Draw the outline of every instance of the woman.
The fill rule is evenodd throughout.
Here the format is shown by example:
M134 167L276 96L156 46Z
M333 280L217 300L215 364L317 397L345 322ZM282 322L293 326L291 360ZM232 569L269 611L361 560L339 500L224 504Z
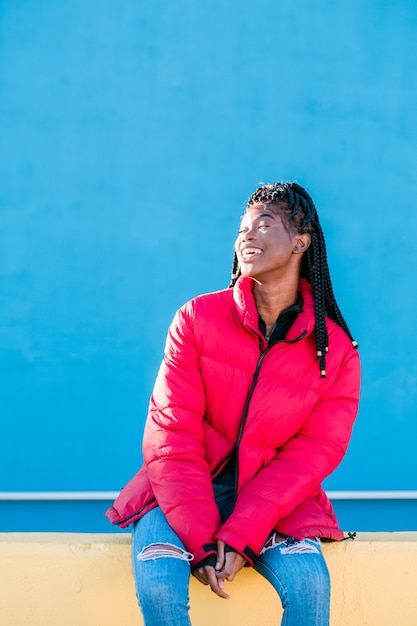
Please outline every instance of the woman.
M229 598L224 589L224 580L232 581L243 566L252 566L270 581L280 596L284 609L282 624L289 626L324 626L329 624L330 582L318 538L343 539L331 506L320 484L337 466L346 450L357 410L359 391L359 361L355 343L335 301L329 273L324 238L314 204L307 192L296 183L260 186L250 198L236 239L231 288L195 298L178 310L168 334L164 356L151 398L143 443L144 466L123 490L107 514L111 521L123 528L134 521L132 546L136 590L146 625L190 625L188 613L189 572L221 598Z

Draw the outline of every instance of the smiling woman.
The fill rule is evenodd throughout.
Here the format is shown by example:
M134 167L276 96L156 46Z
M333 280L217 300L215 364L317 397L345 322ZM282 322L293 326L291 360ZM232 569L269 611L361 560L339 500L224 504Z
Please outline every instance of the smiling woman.
M310 244L310 234L301 234L287 226L286 220L281 219L277 204L257 202L248 208L242 220L235 247L237 257L242 275L252 278L254 282L254 294L257 305L258 312L266 324L266 333L268 337L281 311L295 301L298 285L298 280L303 253L307 250Z
M224 583L233 581L243 566L252 566L270 581L282 600L285 626L329 626L330 582L319 539L342 540L344 535L320 483L338 466L346 450L357 411L359 392L359 359L353 339L334 298L323 235L315 206L306 191L295 183L260 186L250 198L236 240L230 288L195 298L181 307L170 326L163 359L151 397L143 441L144 465L120 494L106 515L121 528L133 523L133 566L137 595L147 626L167 624L189 626L188 591L190 573L221 598L228 598Z
M281 233L285 230L290 241L290 256L292 263L290 267L294 271L294 262L297 276L304 277L311 283L314 298L316 319L317 355L320 361L321 376L326 377L325 361L329 347L327 329L325 319L327 315L343 329L351 341L354 348L359 346L353 338L337 304L333 291L327 259L326 245L315 206L307 191L295 183L278 184L274 185L266 185L257 189L249 199L236 244L232 272L232 281L230 286L233 286L240 275L247 275L249 261L243 254L246 247L241 241L243 236L247 242L251 236L246 224L250 222L249 216L254 210L258 212L257 234L267 233L271 225L267 219L279 219ZM294 275L287 275L290 285L294 285ZM283 279L280 286L280 290L288 281ZM263 251L261 247L253 245L253 249ZM260 289L255 286L254 292ZM260 293L258 300L263 299Z

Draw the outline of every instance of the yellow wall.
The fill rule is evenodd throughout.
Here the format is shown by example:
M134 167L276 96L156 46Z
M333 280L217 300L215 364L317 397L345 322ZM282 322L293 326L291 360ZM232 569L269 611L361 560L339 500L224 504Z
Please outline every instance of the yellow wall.
M0 625L6 626L140 626L142 622L136 602L130 564L130 535L41 533L0 533ZM324 545L324 553L331 573L333 589L331 626L417 626L417 532L358 534L357 540ZM228 601L219 599L206 587L191 579L191 615L193 626L230 626L236 624L244 626L278 626L279 601L269 584L253 570L245 570L226 588L231 597Z

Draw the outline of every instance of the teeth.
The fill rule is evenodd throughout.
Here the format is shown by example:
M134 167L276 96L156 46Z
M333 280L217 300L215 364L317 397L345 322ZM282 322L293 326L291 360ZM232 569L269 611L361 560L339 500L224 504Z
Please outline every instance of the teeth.
M242 255L245 256L250 256L254 255L262 253L261 252L261 250L257 249L248 249L250 248L242 250Z

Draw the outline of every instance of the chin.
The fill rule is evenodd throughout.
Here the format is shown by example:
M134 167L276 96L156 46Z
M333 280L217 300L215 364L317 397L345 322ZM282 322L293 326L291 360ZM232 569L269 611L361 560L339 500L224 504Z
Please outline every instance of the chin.
M257 277L258 277L258 274L249 270L249 268L247 271L243 271L241 268L241 275L248 278L252 279L253 281L260 282Z
M244 267L240 266L240 270L241 274L242 275L246 277L253 277L253 271L251 268L243 266Z

